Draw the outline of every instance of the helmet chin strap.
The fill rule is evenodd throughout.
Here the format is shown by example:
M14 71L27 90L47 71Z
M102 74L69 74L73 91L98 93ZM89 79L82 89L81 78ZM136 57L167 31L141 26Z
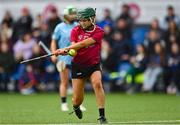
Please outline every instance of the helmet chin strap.
M89 18L91 22L95 27L95 18L93 21L92 17Z
M93 31L95 30L95 19L93 20L91 16L90 18L89 18L92 24L93 28L92 32Z

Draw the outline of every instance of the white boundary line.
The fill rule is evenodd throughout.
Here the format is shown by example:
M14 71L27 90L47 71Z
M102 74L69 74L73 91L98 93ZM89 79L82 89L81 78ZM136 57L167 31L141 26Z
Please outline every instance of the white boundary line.
M111 124L162 124L169 123L176 124L180 124L180 120L159 120L155 121L131 121L127 122L129 121L125 122L108 122Z
M156 121L154 120L152 121L130 121L122 122L124 121L120 122L108 122L108 124L106 125L111 124L109 125L127 124L127 125L130 124L142 124L140 125L146 124L150 125L153 124L157 125L168 124L180 124L180 120L156 120ZM10 124L6 123L6 125L96 125L99 123L70 123L56 124ZM0 125L4 125L5 124L1 124L0 122Z

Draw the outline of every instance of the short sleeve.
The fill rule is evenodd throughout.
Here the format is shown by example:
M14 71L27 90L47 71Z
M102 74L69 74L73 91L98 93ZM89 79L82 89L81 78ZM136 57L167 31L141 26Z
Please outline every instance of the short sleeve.
M93 34L92 37L96 42L101 42L102 38L103 38L104 34L103 30L99 30Z
M57 26L56 27L52 35L52 39L56 40L56 42L59 38L60 40L60 32L61 34L59 25Z
M71 32L70 41L72 42L77 41L77 36L78 38L77 32L75 28L73 28Z

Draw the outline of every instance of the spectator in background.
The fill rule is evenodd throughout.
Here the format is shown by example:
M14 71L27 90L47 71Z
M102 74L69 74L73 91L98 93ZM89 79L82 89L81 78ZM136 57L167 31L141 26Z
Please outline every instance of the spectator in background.
M129 23L127 24L132 24L133 22L130 12L130 9L128 5L126 4L124 4L123 6L122 4L121 13L118 17L117 20L120 19L124 19Z
M1 90L6 91L7 89L7 85L10 80L10 76L13 71L14 66L15 62L14 57L12 53L9 49L9 47L7 43L4 42L0 44L0 92Z
M103 28L107 25L111 27L113 27L113 23L114 23L111 16L111 11L110 10L106 8L105 10L104 8L104 14L103 12L104 16L103 20L98 23L98 25L102 28Z
M42 22L42 18L41 15L37 15L36 20L34 24L34 28L32 30L32 36L35 40L39 42L40 41L42 41L49 49L50 47L51 35L49 29L48 30L48 26L47 22L43 21Z
M131 33L132 29L129 27L128 22L123 18L121 18L117 20L116 25L116 30L117 30L123 34L124 38L124 39L131 40L132 34Z
M110 90L114 91L120 89L118 85L124 83L125 77L127 72L130 67L129 60L132 53L132 49L131 46L130 41L126 39L122 33L118 31L116 31L113 33L112 48L111 47L110 52L105 62L104 63L105 68L110 72L113 73L117 72L119 76L118 75L118 79L115 79L111 81L111 85Z
M46 60L37 60L32 62L31 63L31 67L32 65L33 72L38 82L40 83L41 78L41 74L45 73L44 72L44 61ZM33 53L31 57L32 58L38 57L43 55L42 54L40 50L40 46L34 46L32 52L33 50Z
M154 47L156 43L161 43L165 48L165 43L162 39L161 41L160 34L155 30L150 30L148 33L148 35L144 42L145 48L146 46L147 54L148 56L152 54L155 54L155 47Z
M36 40L34 41L40 41L41 40L40 36L41 38L41 30L38 28L33 28L32 33L32 38Z
M27 65L25 65L25 70L24 68L23 74L21 74L19 81L18 79L19 84L19 88L21 93L24 94L29 94L33 93L38 90L42 90L42 88L40 88L40 82L44 80L43 76L44 72L44 61L46 60L37 60L30 63L27 63ZM38 46L34 46L32 49L32 54L31 58L34 58L42 55L40 51L40 47Z
M61 22L62 22L59 16L58 17L58 12L56 8L52 8L50 12L49 17L47 21L48 26L48 30L50 33L51 35L53 33L55 26Z
M164 38L167 46L166 47L167 53L170 53L171 48L171 44L174 43L178 43L176 44L180 45L180 31L177 26L175 22L173 21L169 21L168 25L168 29L165 31Z
M25 32L22 38L23 39L19 39L14 46L13 50L14 49L15 58L18 58L18 60L24 60L29 59L32 55L33 51L32 51L34 46L38 45L37 44L35 40L33 39L32 38L31 33L27 32L26 34Z
M112 39L113 29L113 25L114 23L112 19L110 10L106 8L105 10L104 8L104 19L100 22L96 25L98 25L102 28L104 29L104 39L102 41L102 52L101 50L102 63L104 64L110 52L110 50L112 46Z
M115 31L113 35L113 41L111 51L105 63L106 68L110 71L117 71L118 69L118 65L119 67L120 63L128 61L126 62L128 62L130 58L131 52L131 47L130 42L126 39L124 37L122 33L118 31Z
M151 53L148 58L147 69L145 71L144 78L143 91L152 91L153 87L154 87L156 82L158 81L158 77L163 73L163 69L166 64L166 59L163 46L159 43L155 43L154 48L155 53Z
M150 31L153 30L157 32L158 35L162 40L163 36L163 31L160 27L159 25L159 21L157 19L153 19L150 26Z
M11 48L11 41L12 33L13 31L11 27L8 27L8 23L6 22L4 22L2 23L0 29L1 27L0 34L0 42L4 42L7 43Z
M103 29L104 29L104 37L102 41L101 54L101 60L104 67L105 65L105 69L106 68L105 64L108 57L112 49L113 41L113 37L112 39L113 35L113 31L114 32L112 27L109 25L105 25Z
M177 89L177 93L180 92L180 48L178 44L176 43L172 43L171 50L171 52L168 57L168 67L166 69L164 80L166 90L167 88L167 92L168 94L168 90L169 86L172 86L172 84L176 85Z
M19 89L22 94L30 94L34 92L37 85L38 81L35 76L33 66L32 67L31 63L27 63L27 64L28 65L24 64L19 65L18 63L16 67L18 67L16 73L18 76L17 80L19 85ZM34 56L33 50L38 46L36 42L32 37L31 33L29 32L27 32L23 34L22 38L18 40L15 44L13 49L14 51L14 55L17 62L28 59Z
M21 37L24 33L29 32L32 30L32 25L33 19L28 8L27 7L23 7L21 11L21 15L22 14L20 18L19 18L15 24L13 36L13 40L14 42L18 40L16 39L20 39L18 38Z
M104 38L108 43L111 48L113 45L112 40L113 42L113 38L111 37L113 37L114 29L108 25L105 25L103 29L104 29Z
M170 21L174 21L178 27L180 24L180 19L179 18L175 13L174 7L170 5L170 6L167 7L167 15L165 16L161 25L162 29L167 30L168 29L168 25Z
M119 63L126 61L129 62L130 57L132 53L132 51L130 41L129 42L126 38L125 40L125 36L120 32L115 32L114 35L114 42L112 48L115 52L116 50L116 53L118 57L117 59L119 59Z
M41 41L43 41L48 48L50 48L50 42L48 41L51 41L51 35L48 29L48 25L45 23L44 22L41 26L41 33L40 37Z
M13 19L13 18L10 12L10 11L7 10L5 13L1 23L4 24L2 23L6 23L10 29L11 28L13 27L13 22L14 24Z
M126 39L131 39L132 35L132 27L134 22L132 16L131 18L130 10L129 6L126 4L124 4L121 9L122 9L122 12L121 13L116 20L116 25L118 30L121 31Z
M18 81L19 85L19 89L21 93L21 94L25 94L25 95L34 93L38 82L34 74L32 65L30 64L26 64L24 68L24 70L20 77L20 79Z
M38 28L39 30L43 21L42 19L42 15L40 14L38 14L35 18L35 20L33 22L33 28Z
M50 44L51 38L50 32L48 31L48 27L47 23L43 22L40 26L40 28L34 28L32 33L33 37L36 41L43 41L44 44L49 48L50 48Z
M140 74L143 74L147 66L147 59L148 59L147 57L145 48L143 44L138 44L136 47L136 53L130 58L131 66L131 67L127 74L126 78L127 82L130 86L127 92L130 93L132 93L140 90L141 86L143 82L142 77L144 77Z
M103 62L101 62L104 66L104 64L106 61L106 60L108 57L111 49L109 45L109 41L108 41L105 39L102 40L101 54L101 61Z

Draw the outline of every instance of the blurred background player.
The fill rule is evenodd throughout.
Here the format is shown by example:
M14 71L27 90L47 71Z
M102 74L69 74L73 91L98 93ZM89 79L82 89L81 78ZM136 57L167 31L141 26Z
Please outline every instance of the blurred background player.
M67 6L64 10L63 17L64 15L64 22L58 24L55 28L54 32L52 36L51 47L52 52L56 50L58 48L62 48L66 47L70 45L70 35L72 28L73 28L77 25L76 18L77 17L76 14L77 11L75 7L71 6ZM62 56L54 57L53 55L52 60L55 64L57 61L56 67L57 65L57 68L60 73L60 78L61 82L59 88L59 94L61 98L61 110L63 111L67 111L69 110L66 99L67 99L67 91L69 79L69 75L72 57L70 56ZM86 110L85 107L81 106L81 108L84 112Z
M78 50L77 55L73 58L72 65L72 75L73 95L73 99L72 97L73 104L73 108L76 115L81 120L83 116L80 107L81 103L82 104L84 97L84 88L86 79L90 79L92 85L96 96L96 99L99 110L99 120L101 124L103 123L107 123L105 116L105 97L104 90L102 84L102 77L100 63L100 54L102 39L104 35L103 31L99 26L95 25L95 10L92 8L85 8L87 9L80 10L77 14L79 22L80 25L79 25L72 29L71 35L71 39L72 45L69 46L65 48L59 49L54 53L57 55L67 55L67 51L71 49L75 49L77 52Z

